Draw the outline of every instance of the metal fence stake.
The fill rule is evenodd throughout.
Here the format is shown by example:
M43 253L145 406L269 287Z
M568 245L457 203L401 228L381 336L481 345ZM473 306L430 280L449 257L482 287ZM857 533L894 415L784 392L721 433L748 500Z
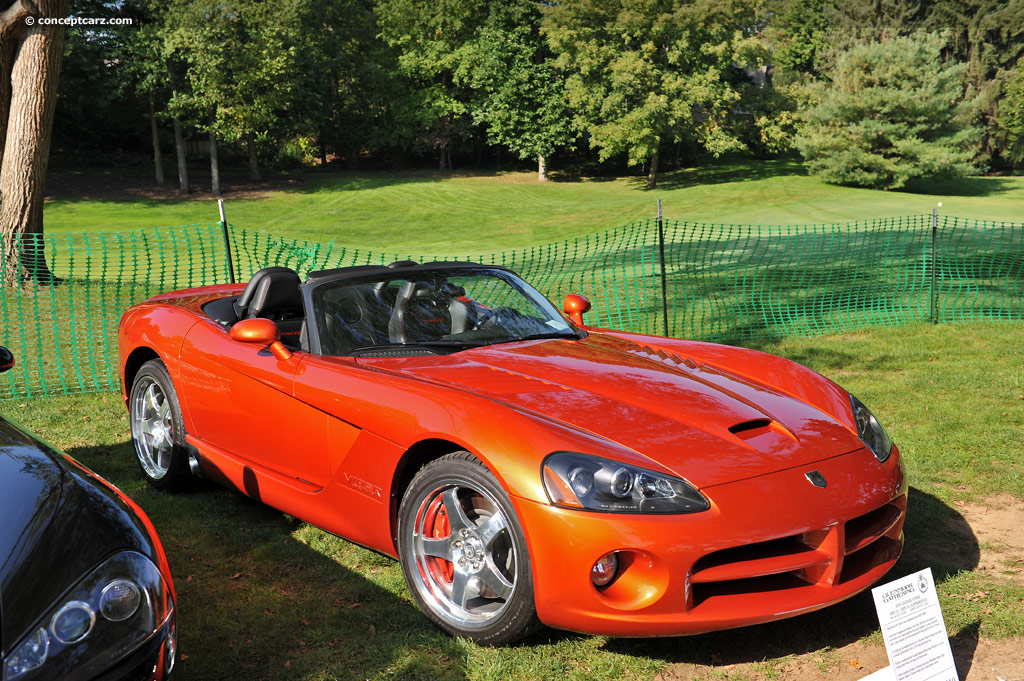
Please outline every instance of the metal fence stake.
M229 234L229 230L225 215L224 200L218 199L220 222L222 228L226 252L229 277L229 283L236 283Z
M662 199L657 199L658 216L657 220L658 226L661 278L663 313L663 335L667 337L669 333L668 303L667 298L667 279L665 249L664 226L662 207Z
M932 215L931 248L931 255L930 260L931 270L930 293L930 320L932 324L938 324L937 313L937 255L936 251L937 245L937 208L933 208Z

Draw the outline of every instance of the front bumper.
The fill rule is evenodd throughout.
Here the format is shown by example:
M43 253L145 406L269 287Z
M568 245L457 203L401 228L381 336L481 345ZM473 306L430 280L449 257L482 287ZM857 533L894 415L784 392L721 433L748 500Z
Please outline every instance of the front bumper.
M516 503L531 551L537 614L550 627L603 635L636 636L692 634L766 622L820 609L845 599L869 587L890 569L902 551L907 488L899 453L895 448L891 457L882 464L866 449L771 474L702 489L713 505L709 511L688 515L651 516L593 513L559 508L517 498ZM620 568L613 582L599 591L590 580L593 563L611 551L619 551ZM813 485L805 475L816 470L828 481L825 489Z

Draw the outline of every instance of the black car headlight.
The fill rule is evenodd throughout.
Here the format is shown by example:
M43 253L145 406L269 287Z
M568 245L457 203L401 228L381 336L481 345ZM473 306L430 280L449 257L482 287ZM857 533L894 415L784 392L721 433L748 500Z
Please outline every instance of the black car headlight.
M169 588L159 570L146 556L128 551L114 555L99 566L62 597L55 607L37 622L36 626L13 650L4 662L2 681L26 681L58 678L68 681L91 679L133 651L157 632L173 615L173 601ZM173 658L175 646L173 640L166 652ZM174 659L167 659L164 668L169 669Z
M683 479L610 460L572 452L556 452L547 457L542 467L544 485L551 503L560 507L619 513L670 514L693 513L708 510L710 505L700 492Z
M893 447L893 442L871 411L858 399L851 394L850 397L859 437L879 461L883 462L889 458Z

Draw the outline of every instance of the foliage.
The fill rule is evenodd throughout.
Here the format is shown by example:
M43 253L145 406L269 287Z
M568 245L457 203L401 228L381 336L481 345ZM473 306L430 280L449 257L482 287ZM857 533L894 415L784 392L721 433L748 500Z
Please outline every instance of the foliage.
M1024 0L933 0L925 27L946 32L950 37L949 49L951 56L967 64L967 80L973 91L979 94L981 108L985 117L986 133L982 146L987 160L998 162L999 158L1012 158L1002 145L1006 138L999 134L996 122L1002 80L1024 54Z
M460 62L455 72L456 81L469 87L475 94L471 104L474 122L486 124L488 141L506 146L521 159L551 156L557 148L571 144L578 134L573 128L565 90L564 74L556 65L546 43L539 34L541 16L539 6L532 0L513 0L491 4L488 17L474 39L464 45L459 54Z
M883 189L899 188L915 177L955 177L978 173L972 155L982 130L969 123L975 102L965 99L963 79L966 65L942 62L941 53L945 42L940 35L931 34L918 37L903 37L857 46L841 55L820 103L808 113L808 124L799 145L811 172L830 182Z
M237 2L233 0L178 0L173 2L164 18L163 29L168 49L186 66L185 74L189 87L176 92L171 107L192 113L202 121L210 114L214 117L208 125L218 137L231 141L239 140L252 133L263 137L272 129L287 122L278 114L287 110L296 87L295 57L298 39L297 0L265 0L254 2Z
M768 0L769 18L765 31L774 47L774 63L779 69L816 75L821 72L823 55L828 51L830 43L830 19L836 0Z
M375 10L383 39L399 53L398 68L417 85L420 97L421 122L427 133L429 144L440 151L440 170L448 170L451 147L455 140L467 133L470 120L470 93L458 84L454 75L467 44L473 40L486 19L488 3L483 0L378 0Z
M998 112L998 124L1001 135L1003 152L1007 160L1015 167L1019 167L1024 160L1024 56L1018 61L1012 76L1006 83L1003 96L1000 101Z
M545 31L553 49L558 53L558 65L568 71L568 99L577 112L577 125L586 132L601 161L625 153L630 165L651 164L652 174L657 168L657 155L663 142L691 141L716 156L742 147L725 120L740 95L727 79L734 60L748 64L741 54L752 42L741 31L754 25L754 5L745 0L685 2L681 0L636 3L625 0L566 0L546 7Z

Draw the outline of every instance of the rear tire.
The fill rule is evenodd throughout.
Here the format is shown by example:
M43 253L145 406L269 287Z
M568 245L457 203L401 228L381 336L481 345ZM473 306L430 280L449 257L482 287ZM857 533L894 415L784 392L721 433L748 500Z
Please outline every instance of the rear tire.
M141 470L150 484L161 490L174 491L183 489L192 482L187 451L185 447L185 429L177 395L166 367L159 359L147 361L140 369L134 379L129 399L129 417L135 454Z
M431 462L418 472L401 500L398 521L398 551L406 581L416 602L429 618L449 633L469 638L486 645L503 645L523 638L540 626L536 616L530 559L524 534L508 496L492 473L477 459L467 452L456 452Z

